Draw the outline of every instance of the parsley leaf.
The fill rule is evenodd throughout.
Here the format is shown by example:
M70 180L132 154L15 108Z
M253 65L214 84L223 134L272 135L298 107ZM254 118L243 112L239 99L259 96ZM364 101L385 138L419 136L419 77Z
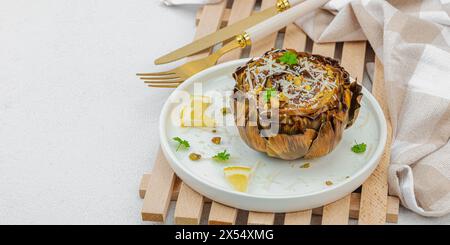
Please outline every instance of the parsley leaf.
M366 151L366 145L365 143L361 143L359 144L356 142L355 141L356 144L352 146L351 150L355 153L362 153Z
M264 102L266 102L270 101L270 98L275 96L276 94L276 90L273 88L267 88L263 95Z
M290 65L293 65L298 64L297 53L290 51L288 51L284 53L279 59L280 62Z
M213 159L219 160L221 161L225 161L229 159L230 158L230 154L226 152L228 151L225 150L222 152L217 153L214 157L213 155Z
M173 140L179 143L176 149L177 152L180 148L182 146L186 148L189 148L190 146L189 142L180 138L181 137L174 137Z

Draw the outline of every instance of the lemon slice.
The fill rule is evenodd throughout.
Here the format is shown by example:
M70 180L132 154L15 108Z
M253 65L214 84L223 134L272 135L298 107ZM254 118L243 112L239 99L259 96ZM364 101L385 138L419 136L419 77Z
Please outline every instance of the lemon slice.
M232 166L224 168L224 171L225 177L235 190L241 192L246 192L247 190L251 172L252 172L250 167L244 166Z
M211 98L206 96L191 96L189 106L182 107L181 114L181 127L214 127L215 123L214 119L209 117L205 115L205 111L211 104Z

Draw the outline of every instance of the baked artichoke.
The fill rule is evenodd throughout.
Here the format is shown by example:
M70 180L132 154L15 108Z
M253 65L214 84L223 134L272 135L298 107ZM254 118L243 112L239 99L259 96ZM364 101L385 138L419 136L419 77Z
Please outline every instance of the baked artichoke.
M237 68L233 75L236 82L232 99L234 105L233 112L235 121L241 137L247 145L257 151L264 152L269 156L288 160L303 158L313 158L323 156L331 152L341 140L344 129L350 127L357 118L362 96L360 85L350 77L347 71L339 65L338 61L330 58L292 50L277 50L268 51L260 57L253 58L244 65ZM274 135L265 135L261 132L275 125L276 131ZM267 125L266 119L278 118L271 125ZM252 104L251 99L259 101Z

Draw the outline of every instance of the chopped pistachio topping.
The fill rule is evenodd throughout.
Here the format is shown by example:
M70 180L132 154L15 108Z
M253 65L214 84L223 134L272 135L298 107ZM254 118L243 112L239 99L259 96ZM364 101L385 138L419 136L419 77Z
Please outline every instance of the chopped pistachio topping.
M217 145L219 145L221 142L221 137L213 137L211 140L211 142Z
M247 66L245 72L246 85L243 91L258 94L266 89L279 92L285 98L279 100L287 102L290 105L297 107L307 107L312 108L322 106L322 104L334 99L335 91L341 80L335 74L331 65L321 63L316 61L314 56L306 57L297 56L295 52L291 51L273 50L274 51L268 52L266 56L255 59L253 64ZM264 102L268 102L273 95L273 92L265 92L263 95Z
M310 167L310 163L308 162L309 163L304 163L304 164L299 167L301 168L309 168Z
M201 159L201 155L199 154L194 153L190 153L189 155L189 159L193 161L195 161Z
M225 115L229 113L230 113L230 108L226 107L222 107L224 108L221 108L221 111L223 115Z

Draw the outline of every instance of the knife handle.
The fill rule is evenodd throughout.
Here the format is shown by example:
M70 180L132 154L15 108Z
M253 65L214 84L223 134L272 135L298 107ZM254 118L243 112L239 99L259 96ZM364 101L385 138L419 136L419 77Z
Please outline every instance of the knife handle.
M277 0L276 4L276 8L278 12L278 13L282 12L299 3L304 1L306 0Z
M296 5L300 3L306 1L304 0L288 0L289 4L291 7Z
M252 42L259 40L283 28L293 22L300 17L305 15L318 8L322 6L330 0L308 0L288 9L283 12L272 17L254 26L249 28L246 32L250 38ZM292 0L291 3L292 4L297 1Z

